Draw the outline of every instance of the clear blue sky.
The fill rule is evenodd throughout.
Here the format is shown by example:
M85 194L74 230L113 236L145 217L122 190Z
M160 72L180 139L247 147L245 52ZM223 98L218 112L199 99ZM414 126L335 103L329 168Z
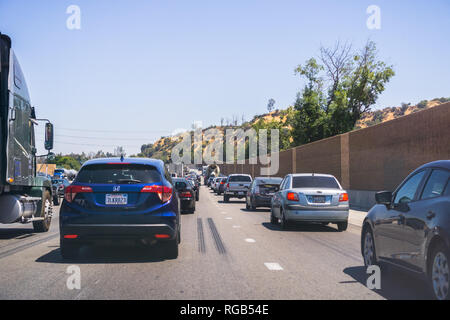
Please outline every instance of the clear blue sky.
M292 105L303 84L292 70L311 56L317 56L320 45L331 46L338 40L351 42L355 48L361 47L369 38L378 44L380 58L394 65L396 74L377 103L378 108L450 95L450 0L414 1L343 0L301 1L194 1L57 0L53 1L0 0L0 31L11 36L28 83L33 105L38 106L38 116L50 118L55 123L56 141L55 152L112 151L114 145L123 145L129 154L137 153L141 144L149 142L178 128L189 128L192 121L202 121L204 126L220 123L220 117L231 118L234 114L247 119L265 112L268 99L275 98L278 109ZM368 30L366 8L373 3L381 8L381 30ZM74 4L81 8L81 30L66 29L67 7Z

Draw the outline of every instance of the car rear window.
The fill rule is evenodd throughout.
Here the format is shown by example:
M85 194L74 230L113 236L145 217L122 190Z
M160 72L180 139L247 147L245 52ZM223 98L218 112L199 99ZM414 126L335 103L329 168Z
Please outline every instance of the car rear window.
M266 179L258 179L256 183L258 184L256 185L279 185L281 183L282 179L283 178L268 178Z
M298 177L293 177L292 187L295 188L325 188L340 189L340 188L335 178L331 177L317 176L296 176Z
M231 182L251 182L251 178L248 176L241 175L238 175L234 176L230 176L228 181Z
M81 183L106 184L145 184L161 182L161 176L158 170L154 166L139 164L94 164L83 167L77 175L76 182Z

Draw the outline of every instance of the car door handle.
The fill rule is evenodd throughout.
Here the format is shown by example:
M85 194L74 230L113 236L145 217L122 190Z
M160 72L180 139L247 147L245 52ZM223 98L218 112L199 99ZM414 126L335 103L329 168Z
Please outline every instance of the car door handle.
M431 220L432 219L434 218L436 214L432 211L429 211L427 215L427 219Z

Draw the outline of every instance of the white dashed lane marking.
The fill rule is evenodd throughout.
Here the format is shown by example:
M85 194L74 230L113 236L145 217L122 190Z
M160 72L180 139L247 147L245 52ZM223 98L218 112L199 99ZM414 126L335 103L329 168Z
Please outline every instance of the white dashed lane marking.
M277 263L264 263L264 264L269 270L274 271L279 271L284 269Z
M256 241L255 240L251 238L248 238L244 240L247 242L250 243L255 243Z

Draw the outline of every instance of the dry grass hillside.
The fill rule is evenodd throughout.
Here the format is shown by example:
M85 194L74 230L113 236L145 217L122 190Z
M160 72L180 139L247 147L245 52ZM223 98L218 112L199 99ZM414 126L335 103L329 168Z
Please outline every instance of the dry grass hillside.
M383 109L366 112L356 124L355 129L365 128L374 125L422 110L433 107L445 102L450 101L450 98L439 98L428 101L424 100L415 105L403 103L400 107L388 107ZM203 130L204 131L213 128L225 133L226 129L235 129L240 128L246 130L256 125L260 121L282 123L284 128L290 128L290 127L286 120L294 108L290 107L287 109L281 110L277 110L261 115L256 116L250 121L234 126L212 126ZM167 161L169 161L172 148L180 141L180 137L162 137L155 142L156 143L143 145L141 148L141 153L139 156L158 158ZM206 147L207 141L203 141L202 149Z

